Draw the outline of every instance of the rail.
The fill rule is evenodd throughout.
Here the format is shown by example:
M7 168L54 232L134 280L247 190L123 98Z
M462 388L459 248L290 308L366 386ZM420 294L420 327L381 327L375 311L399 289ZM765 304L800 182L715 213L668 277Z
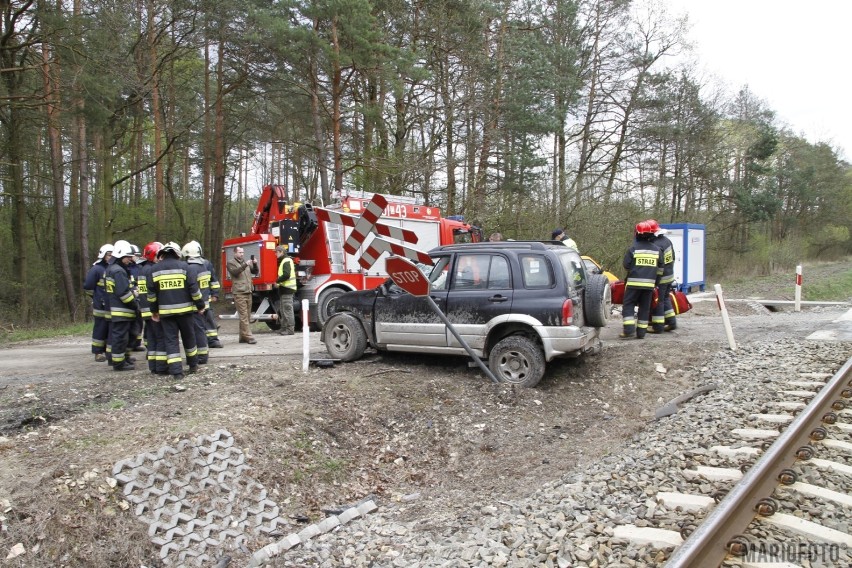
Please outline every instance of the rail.
M851 357L783 432L739 482L675 552L666 564L666 568L717 568L728 554L740 555L745 552L741 535L748 525L759 515L768 516L775 512L775 506L771 496L785 471L798 460L808 460L813 454L813 449L807 444L812 440L818 441L825 438L827 433L821 424L833 422L837 417L830 410L840 410L848 404L842 400L852 398L852 360Z

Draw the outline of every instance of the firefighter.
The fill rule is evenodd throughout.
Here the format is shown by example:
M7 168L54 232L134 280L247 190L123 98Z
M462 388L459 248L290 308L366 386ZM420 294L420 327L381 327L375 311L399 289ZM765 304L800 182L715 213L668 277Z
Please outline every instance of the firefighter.
M286 245L278 245L275 250L278 261L278 276L275 286L278 292L278 304L277 308L279 316L282 320L279 334L284 335L293 335L295 331L295 322L293 308L293 298L297 288L295 264L288 254Z
M137 245L131 243L130 247L133 253L132 261L127 266L130 277L131 287L137 299L139 295L138 280L140 269L139 263L143 260L140 249ZM141 314L137 313L136 317L131 325L130 336L130 350L138 352L146 351L143 345L143 327L144 323Z
M100 248L97 259L87 273L83 286L83 290L92 300L93 319L92 342L91 350L95 357L95 361L100 362L106 361L106 348L109 331L109 309L105 286L104 276L113 252L113 245L108 243Z
M152 374L158 374L165 375L169 373L166 362L166 352L161 322L153 322L148 297L148 286L151 280L151 275L154 266L158 261L157 254L164 247L162 243L154 241L145 246L141 254L142 262L138 263L139 269L137 285L139 293L137 299L140 309L140 315L144 322L143 336L147 350L147 362L149 370Z
M652 309L650 333L660 333L664 331L673 331L677 327L675 314L670 295L674 281L674 269L675 255L672 242L665 235L668 231L662 228L656 220L650 218L647 222L654 233L654 238L650 241L662 250L664 263L663 273L657 288L657 303Z
M551 240L559 241L566 246L573 249L578 250L577 246L575 241L567 236L563 228L556 228L552 232Z
M634 336L642 340L648 330L651 305L654 289L657 285L663 273L663 253L651 240L655 237L648 222L642 221L635 226L635 241L627 250L623 260L623 266L629 272L626 279L623 306L623 330L619 337L626 338ZM638 306L638 315L635 311Z
M212 305L218 301L219 295L221 288L220 283L217 278L215 269L212 262L208 259L203 258L203 253L199 244L199 252L201 252L203 259L210 274L209 293L209 300L204 314L207 339L209 348L222 348L223 346L218 335L218 326L216 322L216 315Z
M126 240L124 244L119 244L114 248L112 262L105 271L105 286L109 302L111 320L110 327L110 339L111 363L115 371L121 371L134 370L135 359L127 355L131 326L136 317L138 308L135 296L131 285L128 267L133 261L133 252Z
M191 241L182 248L181 253L188 266L188 271L196 280L206 308L209 307L210 288L211 274L207 267L206 261L201 256L201 245L196 241ZM198 364L207 364L209 355L209 351L206 319L200 311L193 315L193 321L197 351L197 358Z
M180 347L181 341L185 352L190 374L198 371L197 352L193 322L193 313L204 311L204 302L196 280L189 271L187 263L181 261L181 250L179 245L170 241L164 245L157 255L159 262L151 269L151 279L148 283L148 300L152 314L152 320L161 323L166 347L168 371L172 378L180 380L184 377Z

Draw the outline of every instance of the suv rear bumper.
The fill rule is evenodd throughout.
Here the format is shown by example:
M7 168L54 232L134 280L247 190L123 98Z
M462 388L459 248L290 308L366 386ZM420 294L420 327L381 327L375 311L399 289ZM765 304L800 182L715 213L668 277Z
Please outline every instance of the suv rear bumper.
M546 362L555 358L565 356L577 356L594 347L599 342L599 328L581 328L574 326L557 327L545 326L535 326L535 330L541 339Z

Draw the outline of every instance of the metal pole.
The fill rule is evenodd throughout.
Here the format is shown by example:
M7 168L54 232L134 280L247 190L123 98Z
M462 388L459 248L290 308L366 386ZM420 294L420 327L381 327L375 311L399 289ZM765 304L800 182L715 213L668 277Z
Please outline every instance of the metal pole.
M499 381L490 370L475 353L465 340L461 337L443 313L439 307L430 296L426 295L425 298L433 310L439 317L458 341L478 365L481 369L494 383L498 383Z
M724 303L721 285L719 284L714 284L717 299L717 303L720 309L727 337L731 350L736 351L736 345L728 313Z

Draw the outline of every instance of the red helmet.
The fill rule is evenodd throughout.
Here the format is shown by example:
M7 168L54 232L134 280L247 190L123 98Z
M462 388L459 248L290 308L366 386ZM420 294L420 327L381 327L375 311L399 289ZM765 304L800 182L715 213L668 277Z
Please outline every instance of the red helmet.
M654 219L650 219L646 221L650 228L650 232L657 234L660 230L660 226L658 222Z
M156 259L159 252L163 247L162 243L154 241L154 242L149 243L145 246L143 251L143 255L148 261L153 263Z
M653 232L650 225L648 221L644 221L637 223L635 227L635 231L636 235L645 234L652 234Z

